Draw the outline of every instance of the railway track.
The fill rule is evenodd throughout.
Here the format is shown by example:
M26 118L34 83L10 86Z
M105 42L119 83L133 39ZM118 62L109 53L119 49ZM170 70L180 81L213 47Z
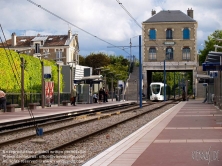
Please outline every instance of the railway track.
M57 151L60 151L65 148L84 139L88 138L92 136L101 132L109 130L109 129L117 126L131 120L148 113L165 106L168 104L176 103L173 101L168 101L166 102L158 103L157 106L153 106L156 104L153 104L152 108L147 111L143 111L143 108L147 106L144 104L142 109L138 109L138 105L137 108L137 112L136 110L131 116L112 123L111 122L106 125L103 126L92 131L87 132L84 134L69 141L54 147L46 150L46 151L44 150L40 153L36 154L33 156L28 157L25 159L21 160L14 164L11 165L20 165L23 163L32 163L42 161L42 157L47 156L51 156L51 155L55 156L57 154L51 154ZM109 119L107 117L114 115L122 114L123 112L127 113L128 112L126 108L125 110L122 110L122 112L118 112L112 113L107 116L101 117L99 118L105 118ZM135 110L136 108L132 108L131 113L133 109ZM60 129L56 129L57 131L62 130ZM51 132L55 132L53 131L49 131L49 133ZM97 119L99 119L98 116ZM89 120L88 123L90 123ZM74 126L70 127L73 128L73 127ZM148 106L149 104L146 105ZM85 123L87 122L82 122ZM39 159L40 157L40 161ZM62 151L64 152L63 150Z
M131 111L136 109L140 107L139 106L135 104L131 105L125 105L120 107L112 108L106 110L94 111L93 110L89 112L87 111L84 115L83 113L79 114L73 113L69 113L65 119L64 119L53 121L46 122L38 125L38 128L41 128L46 129L43 134L48 134L52 133L57 132L64 129L75 127L82 124L91 122L99 119L108 117L113 115ZM19 128L3 132L1 132L0 147L28 139L30 139L36 136L36 130L35 126L26 126L28 127ZM154 103L150 103L148 104L144 104L144 106L148 106ZM64 125L57 127L59 123ZM17 136L13 139L13 135ZM21 136L18 136L18 133L20 133ZM2 139L4 138L5 140Z
M79 116L87 114L92 114L92 115L99 111L104 111L112 109L112 110L122 108L132 106L137 104L134 102L131 103L128 103L116 105L107 106L95 108L82 110L76 111L71 111L67 113L62 113L54 115L45 116L41 117L35 117L35 122L38 124L46 124L50 122L48 121L59 121L66 120L72 117ZM25 128L31 126L33 126L33 119L31 118L27 118L29 119L17 120L17 121L1 123L0 126L0 132L11 130L19 128Z

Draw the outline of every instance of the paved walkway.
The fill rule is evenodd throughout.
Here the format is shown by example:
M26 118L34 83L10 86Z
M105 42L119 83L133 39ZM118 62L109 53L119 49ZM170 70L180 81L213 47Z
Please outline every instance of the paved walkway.
M192 100L180 103L138 130L131 135L105 151L83 165L86 166L132 166L196 166L222 166L222 128L220 122L222 122L222 112L220 111L221 114L216 114L219 110L211 104L204 104L200 101Z
M102 104L97 103L89 104L77 104L77 106L70 106L72 105L66 106L59 106L46 107L43 109L40 107L37 108L39 109L32 110L34 117L41 117L51 115L53 115L65 113L71 113L80 111L84 110L93 109L101 107L105 107L109 106L122 104L127 103L131 103L134 101L119 101L121 102L115 101L110 101L106 103L100 103ZM20 110L22 109L17 109L16 112L12 112L0 113L0 124L5 122L9 122L16 121L24 119L30 119L30 116L28 110L26 109L23 111Z

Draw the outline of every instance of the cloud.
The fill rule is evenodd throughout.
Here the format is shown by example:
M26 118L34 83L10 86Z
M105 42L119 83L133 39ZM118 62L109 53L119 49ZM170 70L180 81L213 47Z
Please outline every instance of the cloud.
M61 1L49 0L33 0L34 3L42 6L45 10L42 9L25 0L16 1L14 0L0 0L0 11L2 16L1 19L1 24L7 37L10 38L12 32L16 32L19 35L35 35L39 33L43 35L48 35L67 34L68 30L71 29L73 33L78 33L80 48L80 54L82 54L95 51L106 50L127 56L128 54L116 48L106 48L111 45L105 42L111 43L117 46L129 45L129 39L135 36L141 35L142 31L140 27L136 25L134 21L115 0L74 0L65 0ZM194 11L194 19L198 21L198 42L202 43L206 40L208 35L213 33L217 29L222 29L222 18L220 17L222 9L222 0L216 0L207 1L199 0L154 0L150 1L142 0L133 1L125 0L120 0L126 9L136 20L140 24L151 17L152 8L158 12L162 10L180 10L186 14L188 8L192 8ZM138 47L132 48L132 52L138 55ZM47 10L51 12L55 15L50 14ZM100 41L99 38L107 42ZM139 42L135 39L135 44ZM66 20L67 21L62 20L59 17Z

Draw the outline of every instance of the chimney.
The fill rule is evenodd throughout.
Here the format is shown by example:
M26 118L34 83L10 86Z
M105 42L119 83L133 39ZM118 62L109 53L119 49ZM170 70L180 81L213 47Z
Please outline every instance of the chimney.
M11 36L12 36L12 40L11 38L12 42L12 46L16 46L17 45L16 40L16 33L14 31Z
M72 34L71 30L68 30L68 38L71 39L72 35Z
M152 9L151 13L151 17L152 16L156 14L156 11Z
M190 10L188 7L187 14L188 16L192 18L193 18L193 12L192 7Z

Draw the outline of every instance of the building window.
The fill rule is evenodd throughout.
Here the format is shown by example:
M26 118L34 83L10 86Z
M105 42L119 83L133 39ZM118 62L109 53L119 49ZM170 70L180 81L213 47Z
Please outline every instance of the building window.
M183 48L182 52L183 60L190 60L190 48Z
M166 32L166 39L173 39L172 34L172 29L167 29Z
M188 28L184 28L183 33L183 39L190 39L190 30Z
M149 39L151 40L155 40L156 38L156 30L154 29L150 29L149 34Z
M40 53L40 44L36 43L35 46L35 53Z
M156 60L156 48L150 48L149 51L149 60Z
M56 61L62 61L62 50L56 50Z
M166 60L173 60L173 48L169 47L170 48L166 48Z

